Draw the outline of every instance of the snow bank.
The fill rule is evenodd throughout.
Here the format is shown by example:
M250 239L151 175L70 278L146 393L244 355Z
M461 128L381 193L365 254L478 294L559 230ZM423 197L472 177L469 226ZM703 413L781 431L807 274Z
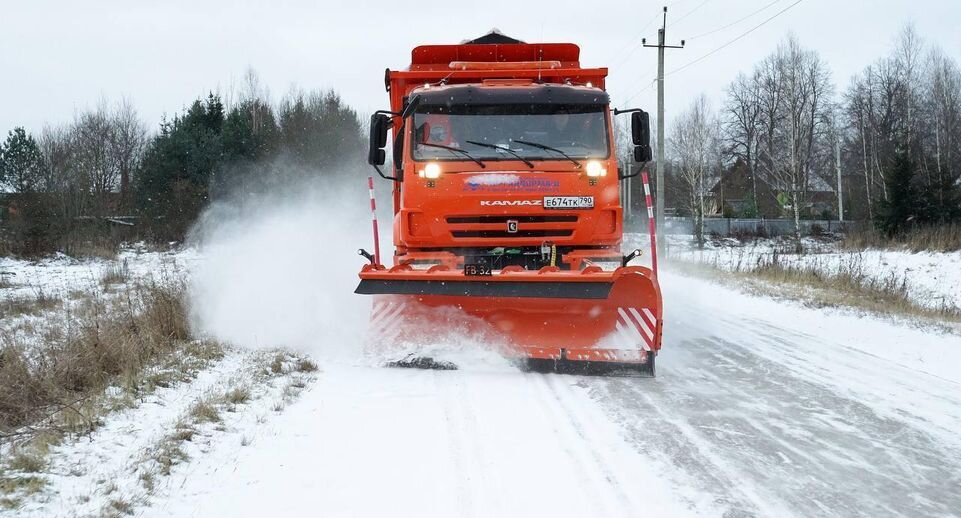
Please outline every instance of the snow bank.
M777 240L765 239L745 244L731 238L707 243L703 251L693 247L691 236L669 236L670 258L706 264L728 271L741 271L772 262L774 251L778 251L777 261L782 265L810 269L830 275L845 273L852 274L883 284L903 286L909 296L920 305L931 308L961 308L961 252L918 252L872 249L860 251L839 250L836 243L805 239L805 248L813 252L802 255L783 253L786 246ZM626 240L633 241L643 240L641 235L631 235Z

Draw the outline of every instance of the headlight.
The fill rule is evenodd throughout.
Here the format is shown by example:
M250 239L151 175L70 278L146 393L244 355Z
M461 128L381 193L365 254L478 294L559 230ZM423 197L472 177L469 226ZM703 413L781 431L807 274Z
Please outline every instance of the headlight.
M441 168L437 163L431 162L425 165L424 169L419 171L419 176L423 178L430 179L437 179L441 174Z
M599 177L606 176L607 171L600 161L595 160L587 161L586 168L586 172L587 176L592 177Z

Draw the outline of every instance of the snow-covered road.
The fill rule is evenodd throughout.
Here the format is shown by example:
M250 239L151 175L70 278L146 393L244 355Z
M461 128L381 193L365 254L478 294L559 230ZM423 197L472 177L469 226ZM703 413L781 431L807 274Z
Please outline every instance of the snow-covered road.
M302 398L256 431L252 444L227 458L214 454L192 461L189 468L170 477L164 496L142 511L147 516L445 516L857 516L947 516L961 512L961 338L758 298L700 281L665 273L663 279L667 328L657 379L576 376L524 373L506 365L487 363L452 372L386 369L347 363L327 363Z

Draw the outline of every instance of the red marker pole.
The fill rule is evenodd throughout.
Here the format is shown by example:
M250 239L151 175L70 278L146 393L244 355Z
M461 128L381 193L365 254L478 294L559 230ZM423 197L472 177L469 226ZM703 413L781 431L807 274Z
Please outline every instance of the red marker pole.
M643 171L642 174L642 178L645 196L645 200L649 221L649 231L651 243L652 270L656 278L658 272L657 257L656 234L656 223L654 217L654 212L649 182L649 177L647 171Z
M374 246L374 264L381 265L380 256L379 236L376 212L376 207L373 177L369 175L368 179L368 183L370 198L370 205L372 216L372 222Z

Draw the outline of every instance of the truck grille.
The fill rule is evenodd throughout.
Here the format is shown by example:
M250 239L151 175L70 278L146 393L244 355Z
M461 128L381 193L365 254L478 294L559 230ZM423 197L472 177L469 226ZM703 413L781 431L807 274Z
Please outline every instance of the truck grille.
M445 217L449 228L452 238L473 238L507 240L529 238L556 238L569 237L574 234L579 215L559 214L525 215L458 215ZM508 226L516 229L516 232L508 232ZM517 225L512 224L516 221Z

